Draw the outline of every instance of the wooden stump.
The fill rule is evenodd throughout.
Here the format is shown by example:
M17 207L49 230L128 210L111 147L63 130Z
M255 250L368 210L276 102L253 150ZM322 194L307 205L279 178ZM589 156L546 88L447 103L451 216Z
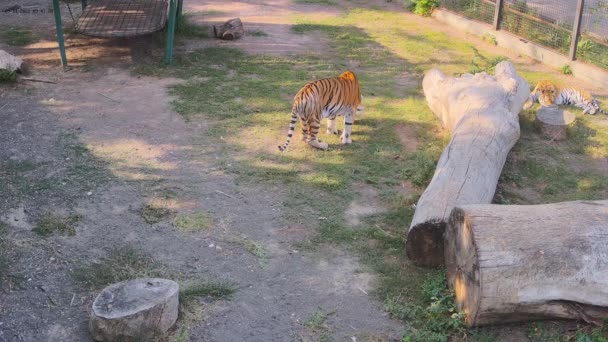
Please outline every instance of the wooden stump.
M98 295L93 303L89 327L93 339L97 341L150 340L161 337L175 324L178 316L178 300L179 288L178 284L171 280L156 278L143 278L114 284L106 288Z
M552 140L560 141L567 139L567 129L575 120L575 115L568 111L562 109L556 106L549 107L542 107L538 110L535 122L536 126L539 128L541 133Z
M243 24L239 18L234 18L229 20L223 24L219 25L213 25L214 33L215 37L226 40L234 40L239 38L243 36L244 32Z
M483 203L490 203L494 195L497 183L508 153L519 137L519 126L518 115L529 94L529 87L526 81L521 78L509 62L501 62L496 67L496 77L483 73L455 78L448 78L435 68L424 76L423 87L429 107L452 132L452 138L439 159L434 176L419 200L408 232L406 244L407 256L418 265L438 267L444 263L444 236L445 226L452 208L457 205Z
M466 314L466 325L473 326L538 319L576 319L595 323L608 316L608 201L581 201L529 206L509 205L471 205L456 207L451 213L445 239L445 259L449 285L454 288L458 308Z

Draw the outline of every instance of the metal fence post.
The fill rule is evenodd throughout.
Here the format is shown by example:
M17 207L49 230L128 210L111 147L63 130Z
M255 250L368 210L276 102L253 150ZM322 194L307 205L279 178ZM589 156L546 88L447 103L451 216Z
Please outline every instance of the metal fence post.
M171 64L173 59L173 53L175 30L176 15L177 7L176 0L170 0L169 13L169 17L167 25L167 37L165 51L165 64Z
M65 48L64 37L59 2L58 0L53 0L53 7L55 20L57 37L60 53L62 64L64 68L67 67L67 60Z
M504 2L503 0L496 0L495 3L495 9L493 25L495 30L499 30L500 29L500 25L502 14Z
M583 12L584 4L584 0L578 0L574 24L572 33L571 44L569 53L569 57L572 61L576 60L577 48L580 32L581 21Z

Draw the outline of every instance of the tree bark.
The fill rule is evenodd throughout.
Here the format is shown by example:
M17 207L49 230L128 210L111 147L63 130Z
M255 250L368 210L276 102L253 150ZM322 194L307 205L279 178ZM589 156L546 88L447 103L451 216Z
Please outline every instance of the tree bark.
M223 24L219 25L215 25L213 26L215 37L226 40L234 40L239 38L243 36L244 32L243 24L239 18L234 18L229 20Z
M444 126L453 131L452 138L439 159L434 176L418 202L407 237L406 248L408 257L419 265L435 267L443 265L443 237L447 220L454 206L465 204L490 203L493 197L499 177L508 153L519 137L519 128L518 115L529 94L529 84L517 74L511 63L502 61L496 67L495 77L486 74L466 75L459 78L449 78L436 69L430 71L424 76L423 87L429 107L442 121Z
M529 206L509 205L470 205L457 207L452 211L446 233L445 246L445 259L449 285L454 288L458 309L466 313L466 325L473 326L537 319L575 319L595 323L608 316L608 201L581 201Z

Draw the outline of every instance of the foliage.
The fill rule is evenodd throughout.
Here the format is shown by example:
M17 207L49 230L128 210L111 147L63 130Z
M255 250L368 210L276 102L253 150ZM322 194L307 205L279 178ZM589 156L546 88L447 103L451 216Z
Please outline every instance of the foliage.
M573 73L572 69L571 69L570 65L566 64L560 68L560 69L563 74L568 75L572 75Z
M486 41L491 44L493 45L497 45L497 41L495 36L486 32L482 36L482 40Z
M592 41L587 39L580 39L577 44L577 55L584 57L595 48L596 44Z
M430 16L430 15L434 9L439 7L440 3L440 0L413 0L411 4L414 13L419 15L426 16Z
M447 342L450 336L464 336L465 332L464 319L464 313L457 312L454 302L454 295L452 291L448 290L444 272L437 272L427 278L422 286L421 293L422 303L402 306L400 313L403 319L408 319L412 323L412 327L403 337L403 342L428 341L443 341Z
M3 69L0 69L0 83L7 82L12 82L16 81L16 72Z

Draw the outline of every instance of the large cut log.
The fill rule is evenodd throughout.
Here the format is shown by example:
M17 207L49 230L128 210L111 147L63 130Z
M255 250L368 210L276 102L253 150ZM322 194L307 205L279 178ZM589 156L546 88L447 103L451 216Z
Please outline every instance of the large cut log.
M466 325L473 326L511 322L533 319L575 319L595 323L608 316L608 201L581 201L529 206L509 205L469 205L455 208L451 213L445 239L445 260L449 284L454 288L458 308L466 314Z
M452 131L452 138L439 159L434 176L419 200L407 235L406 248L408 257L420 266L441 266L443 262L443 237L447 220L454 206L465 204L490 203L495 193L496 185L508 153L519 137L519 128L518 115L529 94L529 84L517 74L511 63L504 61L496 66L495 76L485 74L465 75L459 78L449 78L436 69L430 70L423 79L423 88L429 107L442 121L443 125Z
M214 33L215 37L226 40L234 40L239 38L243 36L244 32L242 21L238 18L234 18L229 20L223 24L219 25L213 25Z

